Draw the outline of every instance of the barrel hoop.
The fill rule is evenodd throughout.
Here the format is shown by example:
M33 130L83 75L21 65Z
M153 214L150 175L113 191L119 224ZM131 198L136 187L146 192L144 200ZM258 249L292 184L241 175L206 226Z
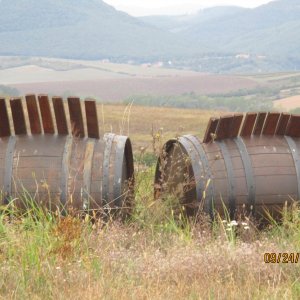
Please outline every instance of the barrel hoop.
M201 203L201 201L203 197L204 185L203 180L201 180L201 174L202 176L201 168L201 164L200 159L194 145L187 137L188 136L184 136L179 138L179 142L184 148L189 156L191 160L195 183L196 191L197 202Z
M189 136L184 136L192 142L200 158L200 162L198 162L202 165L203 163L204 176L204 180L202 180L206 183L204 187L204 185L201 179L202 187L202 198L205 196L207 205L205 205L205 211L210 214L211 217L213 217L213 213L214 191L214 187L212 177L212 173L206 153L202 145L196 137L191 135L187 135ZM207 193L203 196L204 191L205 193L207 187Z
M227 172L228 178L228 191L229 193L228 198L229 204L230 218L233 218L236 206L236 198L234 184L234 173L232 161L228 148L224 141L216 141L220 148L224 161Z
M122 195L123 191L122 190L122 184L123 166L125 155L125 147L127 139L127 137L123 136L118 136L117 144L115 150L115 162L114 177L113 190L114 200L115 204L119 207L122 207Z
M293 158L296 171L297 180L298 186L298 201L300 201L300 158L298 149L296 144L293 138L288 136L285 136L285 138L288 144Z
M109 196L109 192L110 172L110 160L112 147L113 141L115 137L115 134L110 133L104 135L105 147L104 151L103 166L103 172L102 191L102 200L105 208L106 206L110 204L109 201L110 201Z
M249 207L254 211L255 207L255 201L256 191L255 182L254 180L252 162L245 144L242 138L238 137L234 139L234 140L241 156L242 162L243 162L244 170L246 178L246 182L247 186L248 194L247 198Z
M95 145L95 140L93 139L88 139L86 145L84 162L83 179L83 185L84 183L83 190L83 208L85 211L90 209L90 200L91 184L91 180L92 166L94 153Z
M13 167L14 156L16 141L16 137L14 136L10 136L8 142L6 152L5 160L4 179L4 204L9 204L12 191L12 187Z
M66 139L63 155L62 160L62 166L61 185L61 190L60 201L64 210L65 207L67 202L68 195L69 181L69 169L71 158L73 143L73 137L69 136Z

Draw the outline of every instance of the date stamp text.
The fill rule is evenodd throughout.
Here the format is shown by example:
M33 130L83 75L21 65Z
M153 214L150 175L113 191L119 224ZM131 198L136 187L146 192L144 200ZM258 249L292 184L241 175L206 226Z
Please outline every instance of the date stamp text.
M282 263L286 264L291 263L299 263L300 253L265 253L264 256L264 261L265 263L278 264Z

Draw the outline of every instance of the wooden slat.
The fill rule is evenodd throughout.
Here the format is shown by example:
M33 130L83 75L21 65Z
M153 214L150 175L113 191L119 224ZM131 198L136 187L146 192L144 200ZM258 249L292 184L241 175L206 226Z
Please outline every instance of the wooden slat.
M274 135L276 131L277 125L280 117L280 113L273 113L269 112L266 118L266 119L262 132L262 134L267 135Z
M61 97L53 97L52 99L55 116L57 128L57 131L59 135L68 135L69 133L67 124L67 120L64 107L63 101Z
M262 131L266 117L267 114L264 112L260 112L258 115L257 119L253 132L254 135L259 135L263 132Z
M249 136L251 136L253 131L254 126L257 118L257 113L247 113L244 121L242 127L240 135L244 137Z
M219 123L216 134L216 139L219 140L225 139L230 137L231 133L232 123L233 125L234 116L223 116L225 117L221 117Z
M240 131L241 126L243 119L243 114L237 114L235 115L234 116L234 117L231 130L230 138L234 138L237 137Z
M289 122L285 135L293 137L300 137L300 115L292 115Z
M212 141L212 134L213 136L216 132L220 119L216 118L210 118L205 134L203 139L203 143L208 143Z
M16 135L26 135L27 133L27 131L25 119L24 112L21 99L19 98L15 98L17 99L11 99L10 102L12 113L13 122L14 126L14 130Z
M83 120L81 107L80 100L79 98L71 97L69 97L68 100L68 104L70 115L71 125L72 131L72 135L74 136L81 137L81 138L85 137L84 130Z
M1 98L0 101L0 137L7 137L11 135L10 125L9 120L6 103L5 101L6 100Z
M93 100L85 100L85 105L86 119L87 125L88 137L93 138L99 139L100 138L99 131L98 118L97 113L96 102Z
M39 95L38 98L40 109L42 120L44 132L46 134L53 134L55 133L52 115L50 107L49 100L47 95Z
M282 113L279 119L278 125L275 133L277 135L285 135L289 121L289 120L291 116L291 115L286 113Z
M38 107L35 95L27 95L25 96L27 108L29 120L31 131L32 134L41 134L42 132L39 113L38 111Z

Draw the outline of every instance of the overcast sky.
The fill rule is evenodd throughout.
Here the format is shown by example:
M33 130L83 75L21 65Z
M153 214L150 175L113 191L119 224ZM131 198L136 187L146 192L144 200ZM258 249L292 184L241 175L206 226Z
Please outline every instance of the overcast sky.
M193 13L197 11L202 8L207 7L223 5L233 5L253 8L254 7L270 2L270 0L103 0L107 3L113 6L119 10L125 11L130 14L136 16L140 16L158 14L180 14Z

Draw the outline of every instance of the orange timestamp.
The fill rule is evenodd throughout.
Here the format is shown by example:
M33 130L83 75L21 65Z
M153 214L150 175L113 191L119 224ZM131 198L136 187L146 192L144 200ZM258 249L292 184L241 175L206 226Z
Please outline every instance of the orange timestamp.
M300 258L300 253L265 253L264 256L264 262L266 263L270 263L274 264L278 263L298 263L298 262Z

